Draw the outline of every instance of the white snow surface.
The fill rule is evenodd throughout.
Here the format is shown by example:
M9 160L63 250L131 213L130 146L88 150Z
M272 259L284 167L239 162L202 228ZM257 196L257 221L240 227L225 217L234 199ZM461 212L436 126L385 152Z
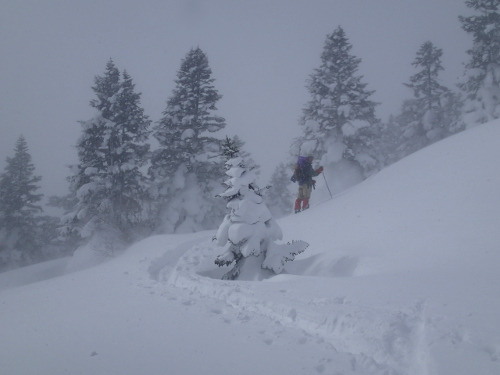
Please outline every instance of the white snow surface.
M320 374L499 375L500 371L500 172L498 165L500 158L500 120L469 129L414 154L330 200L321 202L313 196L310 210L278 220L286 241L305 240L311 246L286 267L282 274L260 281L219 281L225 270L212 263L221 251L212 240L214 232L153 236L135 244L121 254L89 268L64 272L65 259L0 274L0 373L5 375L76 374L134 375L141 374L260 374Z

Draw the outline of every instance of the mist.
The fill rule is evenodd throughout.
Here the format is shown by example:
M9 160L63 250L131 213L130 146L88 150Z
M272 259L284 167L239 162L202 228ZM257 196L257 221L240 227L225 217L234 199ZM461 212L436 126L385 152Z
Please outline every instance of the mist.
M142 95L142 106L153 121L158 120L172 91L181 60L190 48L199 46L207 54L218 91L223 97L218 104L218 114L227 119L226 134L239 136L262 170L261 178L266 182L275 166L286 158L291 141L300 133L298 120L309 95L305 87L309 76L320 63L320 56L326 35L341 24L353 46L353 54L362 59L360 70L369 89L374 90L373 100L378 101L377 116L384 119L399 110L402 100L412 95L403 84L413 72L411 63L419 46L429 39L443 51L443 83L451 88L463 72L467 49L471 47L470 37L461 29L457 16L469 14L464 2L455 0L382 0L371 2L359 0L311 1L255 1L249 2L219 1L150 1L138 3L130 0L88 1L63 2L52 0L42 2L31 0L22 2L7 0L0 5L2 63L0 67L0 169L4 169L6 157L11 156L17 139L22 134L26 139L38 175L42 175L41 190L46 196L67 194L68 188L65 178L70 174L67 166L77 162L75 145L81 131L78 121L90 118L93 114L89 102L94 96L92 89L94 77L102 73L108 60L112 58L120 70L127 70Z

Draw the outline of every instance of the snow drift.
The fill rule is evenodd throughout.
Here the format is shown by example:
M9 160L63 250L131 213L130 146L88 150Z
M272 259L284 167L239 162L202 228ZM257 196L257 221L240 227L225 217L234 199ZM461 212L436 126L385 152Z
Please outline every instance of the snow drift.
M279 220L286 241L299 237L310 244L308 250L286 265L284 273L260 282L219 280L224 272L213 263L220 250L212 240L213 232L151 237L132 246L123 254L97 266L42 281L27 276L35 269L29 268L0 274L0 331L5 339L0 342L0 363L5 374L135 374L139 373L206 374L416 374L491 375L500 373L500 233L500 174L496 165L500 157L500 121L495 121L466 131L417 152L329 201L321 203L313 193L311 210ZM58 276L60 266L44 268L55 272L51 276Z

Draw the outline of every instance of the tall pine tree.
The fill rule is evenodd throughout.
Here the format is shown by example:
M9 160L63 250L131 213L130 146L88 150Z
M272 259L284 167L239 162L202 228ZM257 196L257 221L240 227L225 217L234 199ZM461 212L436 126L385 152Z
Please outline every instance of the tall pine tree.
M376 160L370 157L370 151L360 130L375 125L378 121L375 116L375 103L369 99L373 92L366 89L367 84L362 82L362 76L358 74L359 65L362 60L350 54L352 47L342 27L338 27L332 34L327 36L324 48L321 57L321 64L311 76L308 85L311 99L304 109L301 124L303 128L303 135L299 140L299 153L312 155L317 159L324 159L320 161L327 169L344 160L349 160L353 166L361 167L363 174L369 174L371 169L375 168Z
M433 42L427 41L420 47L412 64L418 71L410 77L410 81L405 85L413 91L413 98L405 101L402 107L402 111L397 120L399 124L401 133L401 143L398 149L398 158L403 157L419 149L448 136L462 129L459 108L461 104L460 97L439 82L439 73L444 70L441 62L442 50L434 46Z
M42 194L38 193L41 177L33 175L35 171L25 138L20 136L15 146L14 157L8 158L4 173L0 177L0 269L28 264L39 259L41 245L37 226L42 209L39 203L42 198Z
M153 152L149 173L153 183L152 196L159 202L158 207L157 232L189 232L213 227L223 214L224 206L214 198L220 188L222 177L220 151L221 141L214 134L225 127L225 119L216 114L217 109L216 104L221 98L214 86L214 79L205 54L199 47L190 51L182 61L180 69L177 74L176 84L172 95L168 100L163 117L154 128L154 137L159 141L159 148Z
M500 117L500 0L467 0L466 5L478 13L468 17L459 16L463 29L473 37L473 46L468 52L470 59L466 66L465 80L459 85L466 95L466 124L484 123Z
M111 59L107 64L104 75L96 77L93 89L97 97L89 103L96 111L96 115L88 121L82 121L82 134L77 144L79 163L73 169L74 175L70 177L71 189L77 201L75 209L68 217L68 230L77 232L81 237L89 237L97 233L108 231L115 231L125 240L129 240L131 235L140 225L143 219L143 204L146 192L146 179L141 170L147 159L149 149L148 140L150 121L140 105L140 94L136 92L130 76L125 72L121 75Z

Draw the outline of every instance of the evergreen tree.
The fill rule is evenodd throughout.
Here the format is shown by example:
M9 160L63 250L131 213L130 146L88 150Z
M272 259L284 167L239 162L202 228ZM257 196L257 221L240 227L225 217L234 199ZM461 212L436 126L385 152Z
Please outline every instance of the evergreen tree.
M466 126L464 121L463 114L464 100L462 96L459 92L455 92L450 90L443 95L441 99L441 105L443 112L442 120L443 124L444 133L446 136L454 134L464 130Z
M401 142L401 130L399 125L395 116L391 115L387 122L381 122L378 131L378 135L374 141L377 144L373 147L378 150L377 160L381 161L381 168L385 167L399 160L398 153L398 148Z
M81 122L83 133L77 144L79 164L73 168L74 175L69 178L72 192L76 198L75 208L68 217L68 230L77 232L81 237L89 237L96 233L114 229L127 241L143 220L143 205L146 189L145 178L140 168L146 163L149 149L147 142L150 122L140 105L140 94L136 92L130 76L124 71L123 78L111 59L107 64L104 75L96 77L93 89L97 98L89 102L97 113L91 120Z
M418 49L416 57L412 65L420 71L410 77L410 83L406 84L407 87L411 88L414 94L415 98L420 99L421 105L425 111L432 111L440 106L440 96L449 90L438 82L439 72L444 70L441 63L442 50L434 46L433 42L427 41Z
M109 137L110 165L117 166L111 170L112 174L110 176L113 186L111 193L111 198L114 216L114 220L122 230L129 230L133 226L143 222L144 208L143 203L146 198L147 186L147 179L141 169L149 159L149 147L148 138L150 134L149 128L151 123L140 104L140 93L135 93L135 87L129 74L124 70L122 77L121 89L116 100L114 125L109 131Z
M34 175L35 168L31 160L26 140L22 135L17 141L13 158L8 157L4 173L0 177L0 269L10 267L24 265L39 260L41 245L37 225L42 208L39 203L43 195L38 193L41 177Z
M225 140L221 143L222 156L225 162L229 161L231 159L240 153L240 146L237 141L233 138L226 136Z
M74 244L68 241L60 234L61 218L56 216L43 215L37 218L37 237L40 244L40 256L36 261L43 261L72 255L75 248Z
M461 129L460 113L458 109L461 103L459 96L453 93L446 87L439 83L439 73L444 70L441 62L442 50L434 46L433 42L427 41L420 47L412 64L419 71L410 77L410 82L405 85L413 91L413 98L405 101L402 107L402 111L397 120L401 129L402 141L399 147L398 158L403 157L434 142L444 138Z
M265 200L272 214L278 218L289 214L293 212L293 205L294 197L289 189L291 175L292 175L293 168L281 162L275 169L270 181L270 186L268 192L265 196Z
M218 230L215 238L219 246L223 246L224 253L218 256L214 263L220 266L233 266L224 276L223 279L259 280L281 272L286 262L294 259L295 255L304 251L308 244L302 241L279 245L274 242L282 238L282 230L273 218L262 197L262 193L255 182L256 176L246 165L245 160L236 152L226 164L226 175L229 177L226 182L227 190L220 196L226 199L228 212Z
M76 219L73 223L74 216L78 203L78 199L76 198L76 194L70 190L63 196L49 196L47 200L47 206L53 208L62 213L58 215L58 224L57 222L54 238L58 245L65 248L67 252L73 252L76 247L80 244L82 239L74 228L73 226L76 225ZM67 180L72 179L69 176ZM69 167L73 169L77 167Z
M157 230L161 232L189 232L213 227L217 219L223 216L224 207L213 198L220 186L222 163L220 156L221 140L213 135L225 127L225 119L215 114L216 104L221 98L214 86L214 79L206 56L200 48L189 50L177 74L176 85L163 113L163 117L154 129L154 137L159 141L159 148L153 153L149 173L153 183L152 196L159 201Z
M500 117L500 0L467 0L465 5L479 13L468 17L459 16L463 29L473 37L473 46L468 52L470 60L466 65L466 71L465 80L460 85L466 96L466 123L484 123Z
M311 95L311 99L304 109L301 123L304 135L299 140L300 153L312 155L317 159L323 159L322 163L327 167L344 159L363 167L363 172L368 173L374 166L366 163L370 150L364 147L366 142L360 138L360 129L374 125L378 121L375 116L375 103L369 99L373 92L366 89L366 84L361 81L363 77L358 74L358 70L361 60L351 54L352 46L349 42L342 27L338 27L332 34L328 36L321 57L321 65L312 74L308 83L308 89ZM377 163L373 160L371 164Z
M233 157L236 152L243 158L244 158L249 169L251 169L256 175L260 175L260 168L251 156L249 152L244 149L245 142L236 135L231 138L227 136L226 137L221 146L222 148L223 161L226 162Z

